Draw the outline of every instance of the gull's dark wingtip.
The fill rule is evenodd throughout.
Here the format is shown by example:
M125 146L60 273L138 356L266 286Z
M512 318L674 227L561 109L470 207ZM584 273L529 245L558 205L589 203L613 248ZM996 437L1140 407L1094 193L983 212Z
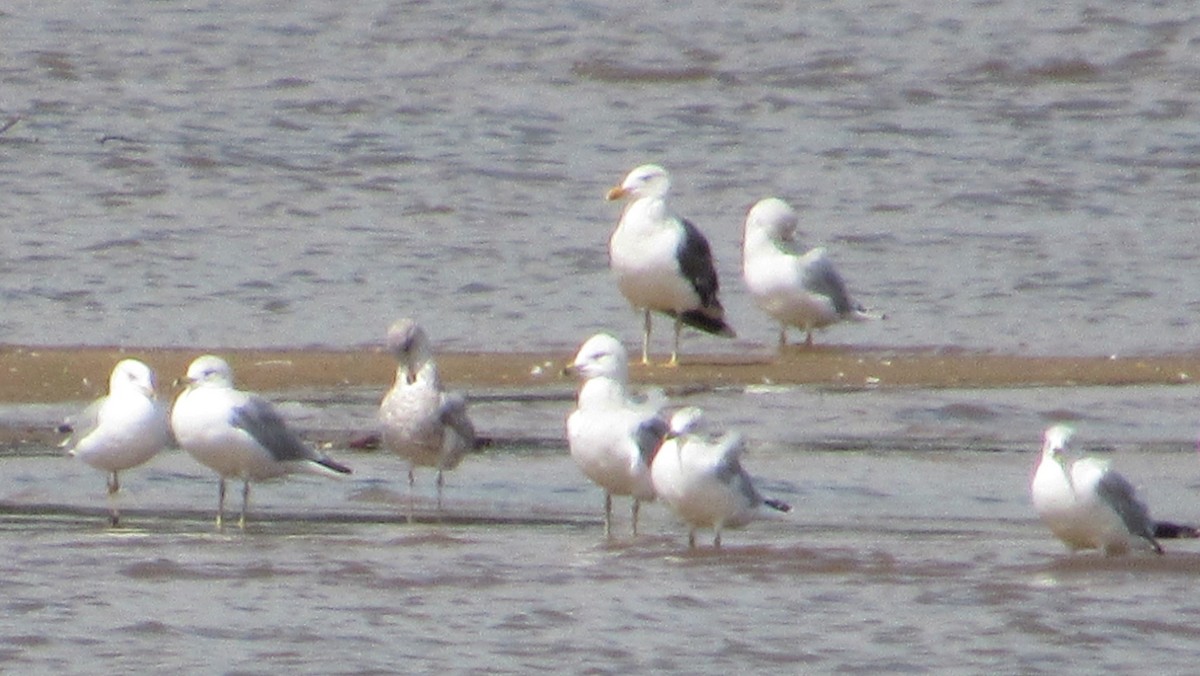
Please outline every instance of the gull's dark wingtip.
M352 472L351 468L328 457L321 457L316 462L320 465L335 472L342 474L351 474Z
M771 508L784 513L790 512L792 508L789 504L776 499L764 499L764 504Z
M1200 538L1200 530L1195 527L1183 524L1178 524L1170 522L1155 522L1154 527L1154 537L1161 539L1191 539Z
M682 322L687 325L710 334L730 338L736 338L736 333L733 328L724 321L723 317L715 316L711 313L704 310L688 310L679 315Z

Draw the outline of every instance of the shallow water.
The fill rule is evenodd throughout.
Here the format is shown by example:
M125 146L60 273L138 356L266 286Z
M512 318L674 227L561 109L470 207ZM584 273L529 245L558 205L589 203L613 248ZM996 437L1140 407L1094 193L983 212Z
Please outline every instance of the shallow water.
M1194 654L1196 604L1190 600L1200 560L1196 543L1168 543L1167 557L1068 557L1032 518L1022 488L1031 458L1029 453L761 452L749 461L766 489L796 505L793 517L726 534L724 550L686 551L683 533L657 505L644 509L643 536L604 544L597 495L561 456L506 454L469 458L448 484L449 511L523 514L506 523L402 524L402 474L392 458L342 453L359 470L350 482L291 481L257 488L248 531L214 532L210 519L214 481L177 452L128 477L126 529L105 530L101 516L49 508L3 518L5 610L0 651L12 667L84 672L95 662L122 668L168 667L261 673L284 667L342 673L382 670L570 670L608 673L653 670L711 673L801 665L825 671L1012 669L1033 673L1081 669L1185 669ZM84 506L101 502L102 477L74 463L42 458L20 460L5 473L41 475L24 492ZM1172 488L1170 480L1193 461L1174 454L1134 451L1121 456L1122 469L1148 483L1161 514L1192 506L1195 485ZM626 504L619 504L619 531L627 533Z
M600 328L637 342L641 324L620 298L606 268L606 241L619 211L602 194L635 164L656 160L674 171L676 206L711 238L737 343L689 335L688 351L748 349L771 346L775 331L748 300L739 278L741 221L751 203L769 193L800 207L805 243L829 245L860 300L890 315L888 322L832 329L822 340L860 345L957 346L1051 353L1101 354L1189 349L1200 343L1200 297L1194 274L1199 250L1196 111L1200 22L1189 4L977 2L925 7L866 2L678 4L641 7L636 19L615 4L574 2L552 8L528 1L462 5L298 2L275 8L104 2L69 14L48 3L12 2L0 18L6 52L0 113L21 117L0 139L2 343L341 347L379 342L388 319L403 314L419 315L438 344L461 349L574 346Z
M703 405L714 428L739 428L751 438L746 464L765 493L793 504L790 516L725 533L723 550L687 551L685 532L659 504L643 507L641 536L629 537L628 501L616 500L617 540L603 540L600 492L583 478L566 454L561 430L569 400L501 391L477 393L471 412L493 444L448 475L444 521L433 519L433 473L419 472L415 501L421 522L409 526L403 464L386 454L330 448L356 472L344 481L301 477L254 487L247 531L214 529L216 479L180 451L169 451L122 478L123 529L106 529L103 475L44 446L6 457L0 489L0 570L6 610L0 624L0 657L14 668L82 672L98 664L125 669L165 668L263 674L283 667L334 673L410 670L451 670L723 673L799 667L823 671L1013 671L1032 673L1144 669L1166 672L1191 668L1200 606L1190 600L1200 566L1200 541L1166 541L1166 557L1069 555L1033 515L1026 493L1042 427L1051 419L1074 419L1080 448L1107 456L1135 483L1157 518L1198 523L1196 466L1186 388L823 391L753 387L675 396L672 403ZM276 393L282 412L313 441L369 426L375 393L362 391ZM69 405L7 408L5 424L45 425ZM1143 417L1124 417L1141 400ZM239 508L233 490L227 518Z

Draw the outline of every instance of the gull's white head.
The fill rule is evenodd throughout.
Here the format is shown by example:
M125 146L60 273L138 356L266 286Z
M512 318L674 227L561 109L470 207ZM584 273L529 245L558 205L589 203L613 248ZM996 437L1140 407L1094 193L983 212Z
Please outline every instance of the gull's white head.
M1044 459L1051 459L1061 463L1063 460L1070 439L1075 431L1068 425L1058 424L1047 429L1044 435L1044 442L1042 451Z
M599 377L613 378L623 382L627 379L628 367L628 358L625 348L615 337L602 333L589 338L580 348L569 370L584 379Z
M697 428L702 421L703 415L703 411L699 407L689 406L678 410L671 416L667 438L672 438L681 436L689 433Z
M773 240L791 241L798 223L798 216L795 210L786 202L778 198L771 197L761 200L750 209L745 224L745 233L760 232Z
M214 355L204 355L194 360L189 366L184 380L190 388L210 385L214 386L232 388L233 384L233 376L231 368L225 360Z
M621 185L610 190L606 196L607 200L629 199L634 200L646 197L665 197L670 187L669 175L663 167L653 164L648 164L637 167L626 176Z
M110 376L109 387L109 394L126 391L136 391L151 399L155 398L155 377L152 369L144 363L135 359L126 359L119 362L114 368Z

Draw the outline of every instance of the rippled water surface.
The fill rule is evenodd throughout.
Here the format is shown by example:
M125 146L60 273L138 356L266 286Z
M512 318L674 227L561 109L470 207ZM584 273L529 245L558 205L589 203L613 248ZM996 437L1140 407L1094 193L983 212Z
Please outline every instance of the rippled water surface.
M1036 521L1026 493L1041 427L1054 418L1076 421L1079 448L1109 458L1134 482L1159 519L1199 522L1192 411L1183 388L821 391L754 387L675 396L674 403L703 405L715 429L740 428L751 439L747 465L763 492L793 504L790 516L725 533L723 550L687 551L685 532L661 505L643 507L641 536L630 538L627 500L617 500L617 540L603 540L600 491L585 480L566 454L561 423L571 404L566 398L475 392L472 413L493 444L449 474L444 522L405 523L407 500L403 464L389 454L330 449L356 471L344 481L298 478L254 487L248 530L214 530L215 478L180 451L169 451L123 477L124 528L106 529L102 475L43 446L5 457L0 485L0 589L4 590L0 659L17 670L94 671L94 667L264 673L286 668L327 673L469 670L623 673L655 671L718 673L777 670L1010 672L1187 671L1194 662L1200 541L1165 541L1166 557L1071 555ZM356 391L275 393L284 414L312 440L369 427L378 393ZM9 425L45 426L70 407L64 404L15 407L3 412ZM431 515L433 476L419 471L416 504L421 515Z
M742 336L736 348L771 345L773 330L748 299L740 281L740 228L748 205L772 193L800 207L804 243L829 245L860 300L889 314L889 322L833 329L824 340L851 344L942 345L1100 354L1192 348L1199 342L1197 112L1200 18L1190 4L980 2L918 7L909 2L700 3L627 8L603 3L291 3L273 6L147 2L99 3L67 12L52 3L11 2L0 16L5 53L0 113L21 119L0 137L0 290L0 342L39 344L339 346L378 342L388 318L421 315L439 344L465 349L574 345L601 327L636 341L641 324L623 303L606 269L606 241L619 213L601 196L634 165L654 160L674 171L676 208L703 228L714 245L730 319ZM690 350L736 349L716 339L692 336Z
M818 340L850 345L966 347L1018 352L1100 354L1186 350L1198 345L1200 13L1190 3L842 2L670 3L629 8L605 3L299 2L281 4L138 2L80 4L13 2L0 9L0 115L18 120L0 136L0 343L347 347L377 342L394 315L418 315L441 349L565 349L603 328L636 345L641 324L614 290L604 248L618 211L602 196L632 165L656 160L675 174L674 204L711 238L737 343L689 335L687 351L770 350L775 331L747 299L739 277L741 219L755 199L775 193L800 207L804 242L829 246L860 300L889 314L888 321L832 329ZM1034 519L1026 491L1040 429L1053 419L1076 422L1082 448L1112 457L1161 517L1196 522L1195 388L820 391L762 386L677 396L752 439L748 465L766 491L796 505L791 517L726 535L724 551L686 552L683 533L661 506L644 509L644 536L603 542L597 493L566 458L561 427L570 402L547 394L471 393L476 424L497 442L450 474L446 523L404 524L404 470L393 457L333 448L356 472L347 482L301 479L255 488L249 531L214 531L215 480L179 451L169 452L123 479L126 528L103 528L103 477L41 445L4 457L0 484L0 663L22 672L164 671L362 673L408 671L590 672L1180 672L1194 669L1200 544L1170 541L1167 557L1069 557ZM308 435L369 428L380 392L276 393L286 417ZM5 426L50 426L77 402L0 410Z

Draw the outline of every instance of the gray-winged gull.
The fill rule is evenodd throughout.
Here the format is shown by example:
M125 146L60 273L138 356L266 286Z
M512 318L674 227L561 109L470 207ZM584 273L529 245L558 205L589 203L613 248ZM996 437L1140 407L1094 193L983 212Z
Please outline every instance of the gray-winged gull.
M794 326L806 331L805 345L812 346L813 331L841 321L860 321L877 318L852 300L841 277L823 248L815 248L800 256L789 250L798 221L797 214L791 206L777 198L768 198L760 201L751 208L745 221L743 244L743 278L757 305L780 324L779 346L785 346L787 326Z
M1046 431L1041 455L1031 485L1032 502L1041 519L1070 550L1098 549L1109 555L1123 554L1141 542L1161 555L1164 551L1155 536L1155 524L1150 518L1147 508L1136 498L1133 486L1104 460L1088 457L1076 457L1069 453L1068 443L1073 431L1066 425L1056 425Z
M68 420L62 429L72 433L63 444L69 454L106 473L111 525L116 526L120 521L116 495L120 488L119 472L144 464L171 442L166 410L156 396L154 372L144 363L135 359L125 359L116 364L110 376L108 394L97 399L80 414Z
M660 401L634 402L627 392L628 367L626 351L617 339L607 334L598 334L587 340L581 347L568 370L583 379L575 409L567 419L567 431L570 453L585 475L605 491L605 536L612 537L612 495L632 496L632 530L636 536L640 502L653 500L655 495L650 475L650 464L666 430L666 422L659 414Z
M764 507L786 513L792 508L784 502L762 497L755 488L750 475L741 467L740 458L746 448L742 436L733 431L713 440L695 432L701 417L701 410L695 407L686 407L676 412L671 418L669 431L653 460L651 474L656 495L689 527L688 548L695 548L697 528L710 528L714 530L714 547L720 548L722 529L741 527L766 514Z
M227 479L236 478L243 480L243 496L239 527L245 527L251 482L264 480L299 472L335 477L351 473L349 468L309 448L287 427L283 419L269 402L255 395L234 389L232 370L222 358L205 354L191 363L185 376L186 388L176 399L171 416L171 426L179 445L197 461L215 471L219 477L219 496L216 523L221 528Z

